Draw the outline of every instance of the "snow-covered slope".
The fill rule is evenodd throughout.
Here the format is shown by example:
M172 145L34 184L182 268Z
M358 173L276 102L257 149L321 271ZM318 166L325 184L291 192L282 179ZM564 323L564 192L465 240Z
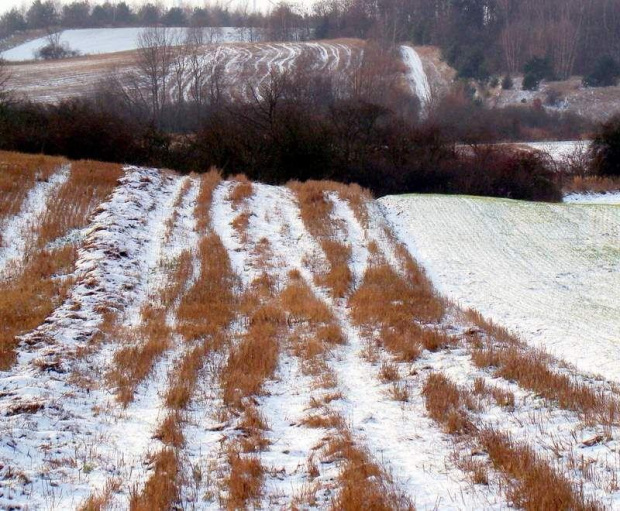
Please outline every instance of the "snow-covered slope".
M223 509L341 509L361 495L372 497L371 509L505 509L512 506L515 475L495 461L482 439L488 427L514 438L560 481L571 498L613 508L620 506L620 418L616 416L620 392L613 382L595 379L500 335L435 294L404 246L420 257L441 289L464 304L476 306L507 325L516 317L538 340L588 370L595 361L613 381L618 306L614 292L618 285L618 210L607 206L538 205L453 197L392 197L376 202L358 188L330 183L271 186L238 179L221 180L217 173L183 176L168 171L130 167L112 175L103 202L84 213L82 234L72 239L76 258L61 278L56 272L50 280L67 286L55 309L13 339L0 340L0 508L57 509ZM541 362L543 373L577 384L560 387L571 400L559 400L551 386L543 392L518 375L513 378L479 362L484 347ZM442 421L455 416L458 398L439 416L433 414L426 385L438 375L447 378L468 396L466 418L473 426L464 433ZM53 200L53 180L48 190L34 190L13 217L15 226ZM64 253L45 249L44 261L52 266ZM41 293L53 294L52 284L32 290L35 305ZM28 284L28 260L23 260L20 280ZM11 312L14 305L0 299L0 314ZM230 365L245 368L228 380ZM0 291L11 289L12 281L0 280ZM532 506L545 507L538 493ZM482 292L492 301L485 309ZM16 357L7 358L8 342Z
M261 43L215 44L204 46L196 60L186 59L182 93L188 99L193 99L197 91L203 91L215 73L219 73L220 86L225 94L244 100L253 98L251 88L260 93L260 87L269 77L272 71L292 71L298 63L310 64L313 71L328 73L351 72L360 65L363 48L362 41L338 40L332 41L297 43ZM12 65L10 87L19 93L34 101L52 102L90 92L98 82L112 74L122 79L134 70L135 61L132 54L111 54L56 61L42 61ZM178 87L175 82L174 88L171 83L171 94L178 95Z
M145 29L138 27L126 28L78 29L62 31L60 42L81 55L103 54L135 50L139 45L139 35ZM20 45L4 52L0 56L8 61L25 61L35 59L37 50L47 45L47 38L42 37ZM249 41L250 34L244 29L231 27L222 27L220 28L205 28L207 35L206 40L213 43ZM186 34L186 28L168 28L170 37L183 41Z
M496 199L441 196L391 196L380 200L383 209L400 239L406 243L424 265L440 291L455 302L478 310L495 321L521 334L529 342L539 345L583 370L596 373L620 382L620 285L620 207L613 205L540 204Z

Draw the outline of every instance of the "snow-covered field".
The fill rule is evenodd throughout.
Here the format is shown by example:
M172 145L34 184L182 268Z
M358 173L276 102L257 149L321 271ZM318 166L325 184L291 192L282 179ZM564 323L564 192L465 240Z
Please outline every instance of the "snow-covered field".
M589 141L550 141L546 142L533 142L523 143L519 144L547 154L555 161L560 162L573 155L577 151L586 151L589 145Z
M134 27L128 28L77 29L62 31L59 43L67 45L69 49L76 51L81 55L90 55L114 53L134 50L139 47L139 37L145 28ZM249 31L242 28L224 27L205 28L205 40L211 43L242 42L251 40ZM36 58L36 52L47 44L47 37L42 37L17 46L4 52L0 56L6 60L12 62L32 60ZM186 37L187 29L183 28L169 28L169 38L182 43Z
M451 303L425 295L424 279L406 249L425 265L439 290L463 305L471 305L508 326L517 320L526 339L540 342L567 361L616 379L614 337L618 331L618 209L611 206L541 205L452 197L389 197L376 202L355 188L330 184L277 187L237 180L221 180L215 174L184 176L155 169L126 167L101 204L85 213L79 235L58 231L58 240L38 244L48 233L35 229L39 211L54 200L58 187L72 183L74 163L59 167L46 184L35 184L12 219L0 225L2 240L28 232L54 265L54 248L74 243L77 257L67 275L53 275L52 282L69 286L61 303L35 327L22 332L10 348L17 358L0 360L7 368L0 372L0 508L63 509L106 508L217 509L237 507L264 509L340 509L358 493L390 501L389 509L489 509L509 508L520 476L494 461L482 442L482 432L491 427L526 445L574 496L611 508L620 506L619 418L601 416L601 402L573 406L539 392L526 379L504 377L493 368L476 364L476 356L484 342L497 347L506 342ZM476 427L465 432L447 427L431 413L426 387L431 375L443 375L472 397L466 416ZM620 391L609 381L595 379L551 359L546 369L582 386L576 394L593 393L615 404ZM247 339L275 347L275 366L263 374L261 384L235 401L225 389L242 392L244 379L267 364L269 350L253 353ZM27 279L29 260L11 255L13 280ZM245 372L228 382L229 364L249 362ZM426 300L442 309L437 317L418 308ZM392 343L400 330L408 334L402 353ZM180 406L170 395L178 388L189 392ZM124 382L134 380L129 399L121 399ZM339 294L329 277L343 279L346 285ZM212 326L229 312L231 316L214 335ZM423 334L439 341L425 345L417 338ZM511 348L522 354L534 353L517 343ZM179 375L187 365L198 379ZM371 319L378 303L386 315ZM165 453L174 453L173 464L164 465ZM0 299L0 313L9 311L11 306ZM384 293L397 288L400 298Z
M363 53L363 43L353 40L338 40L302 43L255 43L217 44L206 46L197 58L187 57L184 63L183 95L190 100L200 91L211 88L209 84L215 72L219 77L218 88L235 98L248 99L253 98L251 89L258 90L273 70L284 71L293 69L299 63L308 64L312 71L325 73L352 72L359 67ZM51 102L91 92L100 81L110 76L116 76L122 80L135 69L135 55L123 54L100 55L52 62L36 62L11 66L11 79L9 84L17 93L35 101ZM179 93L176 83L170 86L173 96Z
M583 370L620 382L620 250L620 208L617 204L585 204L586 198L576 204L544 204L485 198L416 195L386 197L379 201L398 236L424 265L439 291L461 305L478 310L486 316L520 334L529 342L540 346Z

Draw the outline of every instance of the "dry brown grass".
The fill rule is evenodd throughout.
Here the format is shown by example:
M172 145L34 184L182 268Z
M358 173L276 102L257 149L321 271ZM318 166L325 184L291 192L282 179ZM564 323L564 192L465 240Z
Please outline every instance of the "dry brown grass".
M531 447L514 442L506 434L491 430L484 430L478 436L480 442L487 452L494 467L499 470L506 476L508 485L508 496L515 506L530 511L536 511L544 509L580 511L592 511L603 509L596 502L586 500L582 494L574 489L568 479L551 467L549 463L539 457Z
M469 412L475 409L471 395L458 387L442 374L434 373L429 376L423 390L427 410L430 416L450 433L456 435L467 435L481 445L487 453L494 468L500 472L505 480L509 500L517 507L531 511L545 509L570 510L596 510L601 508L596 503L585 500L581 492L574 489L569 480L557 471L546 461L538 456L530 446L513 442L508 435L489 429L478 430L469 417ZM471 469L472 477L486 484L488 477L482 465L469 459L470 463L459 463L462 469Z
M135 329L120 330L116 336L116 341L122 345L127 344L115 352L113 368L107 374L108 381L116 390L116 396L118 401L125 406L132 401L137 387L150 373L156 361L168 349L171 338L171 329L166 325L165 316L165 308L156 308L151 305L146 305L141 312L143 320L140 326Z
M320 244L330 265L329 270L324 274L317 277L317 283L330 289L333 297L341 298L347 295L352 283L352 275L349 265L351 254L351 247L334 239L332 221L330 217L333 207L332 202L327 199L325 194L330 191L335 191L334 184L344 191L349 189L346 185L340 185L324 181L308 181L304 183L292 182L287 185L295 192L299 204L301 217L310 234L315 237ZM348 195L361 201L357 194L349 191Z
M437 422L443 425L446 431L451 434L460 434L475 432L475 427L468 417L466 410L473 408L471 399L467 396L453 383L448 380L444 375L437 373L433 373L428 378L423 387L423 395L425 399L425 405L430 417Z
M80 511L102 511L107 507L111 499L112 495L120 490L122 482L119 478L111 478L106 481L104 488L96 494L89 496L83 504L79 508Z
M497 376L517 382L521 387L531 390L562 408L583 414L585 421L597 421L607 425L618 424L620 413L620 403L614 398L575 380L566 374L562 374L551 368L554 359L543 351L529 347L506 329L484 319L477 311L466 311L466 317L474 322L481 330L468 337L472 348L472 360L480 368L492 368Z
M328 324L332 322L333 316L328 306L323 302L316 298L308 286L302 280L294 280L280 293L280 302L283 309L287 311L289 323L294 323L303 322L317 324Z
M228 199L232 202L234 207L238 208L242 202L251 197L253 193L253 189L252 182L244 175L237 175L232 178L234 185L230 191Z
M130 498L129 510L133 511L166 511L172 508L178 497L179 493L178 474L180 470L178 456L174 449L168 448L164 448L152 457L151 464L154 464L154 472L148 480L142 492L132 491Z
M262 494L262 490L265 474L265 470L257 456L244 454L237 451L233 448L229 448L227 455L227 460L230 468L230 472L225 481L225 485L228 491L228 497L226 501L226 508L232 510L247 509L251 503L257 504Z
M182 430L183 418L180 411L173 411L167 415L165 419L160 423L154 436L167 446L177 448L181 448L185 443L184 436Z
M201 270L198 279L187 293L183 297L177 312L178 322L178 332L188 340L195 340L216 335L225 329L234 316L235 308L235 298L234 293L237 283L231 268L227 252L218 236L210 233L201 240L199 248L199 255L201 262Z
M379 372L379 379L384 383L391 383L400 380L400 376L398 368L396 364L389 362L384 361L381 366Z
M413 361L419 356L421 349L425 348L434 351L455 342L441 330L424 328L417 322L436 323L441 319L444 309L442 302L434 293L428 281L424 278L412 276L407 278L402 277L387 264L382 263L368 268L362 283L349 299L352 319L358 325L363 326L369 336L375 328L379 328L381 343L402 361Z
M30 155L0 151L0 221L18 213L27 194L37 181L47 181L53 173L69 161L62 158L57 158L40 155Z
M72 279L57 279L58 275L71 271L77 258L77 245L68 244L54 248L46 248L48 243L66 234L71 230L86 226L93 211L111 192L121 173L120 166L85 162L74 162L68 181L60 188L58 198L51 205L32 236L37 241L35 250L30 253L22 270L10 280L0 283L0 315L3 320L0 329L0 368L6 369L14 362L15 356L14 350L18 343L17 337L39 326L64 300L72 284ZM50 173L63 159L24 156L29 165L46 167ZM20 161L22 155L14 155L14 161Z
M414 506L406 496L397 489L390 475L379 465L373 461L367 451L355 445L348 430L343 429L329 440L326 455L342 460L342 467L337 480L339 490L331 503L331 509L341 511L357 511L361 509L367 509L375 511L413 510Z
M620 177L611 177L589 176L584 177L580 176L575 176L570 180L566 180L563 184L563 194L578 193L607 193L620 191Z
M59 190L54 202L46 212L39 227L38 246L41 247L75 229L84 227L88 222L90 215L98 205L102 203L111 192L122 174L122 169L120 165L83 160L71 163L71 171L69 179Z
M487 384L483 378L475 378L473 389L475 395L489 397L493 399L499 406L513 409L515 404L515 398L514 393L507 391L495 386Z
M617 424L620 408L617 402L601 393L596 392L585 385L571 380L569 376L557 373L548 367L545 355L534 350L523 351L516 347L498 347L486 346L472 350L472 359L477 366L483 368L494 368L495 375L511 381L516 381L522 387L533 391L544 398L564 409L571 410L581 413L588 419L596 419L611 424Z
M212 166L208 173L200 175L200 186L195 211L195 215L197 219L197 231L202 234L206 233L211 221L210 214L210 208L212 203L213 193L222 180L220 171Z
M350 245L345 245L339 242L331 240L321 240L321 246L330 264L330 271L319 279L319 284L325 286L332 291L331 293L334 298L344 298L348 293L352 284L353 276L349 264L351 257L351 249Z
M279 356L280 344L279 338L285 323L284 313L276 307L266 306L261 306L251 318L247 332L243 335L238 345L231 350L226 366L222 370L221 379L225 404L234 408L243 409L243 399L253 395L260 394L264 383L268 378L272 377L276 370Z
M330 373L327 363L327 357L334 346L346 343L341 329L332 313L325 303L318 298L297 272L291 272L289 283L285 289L281 292L279 301L281 309L285 311L289 327L286 332L285 339L287 347L291 350L292 354L300 359L302 374L317 376L315 383L319 386L327 385L331 388L334 375Z

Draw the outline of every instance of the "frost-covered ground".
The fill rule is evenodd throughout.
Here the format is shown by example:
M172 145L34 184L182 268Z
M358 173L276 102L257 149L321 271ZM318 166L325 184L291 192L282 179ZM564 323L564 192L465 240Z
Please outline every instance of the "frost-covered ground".
M587 150L589 143L588 141L550 141L546 142L532 142L519 144L545 153L551 156L554 161L560 162L573 154L577 151L583 151Z
M612 204L543 204L484 198L412 195L381 198L380 204L399 237L424 265L438 289L455 302L480 311L486 316L520 334L529 342L543 347L583 370L620 382L620 298L620 207Z
M139 47L139 37L145 28L134 27L130 28L77 29L62 31L60 39L61 44L67 45L69 49L76 51L81 55L105 54L135 50ZM227 27L219 27L217 28L205 28L205 40L211 43L242 42L251 40L249 31L243 28ZM17 46L4 52L0 56L6 60L12 62L32 60L36 58L36 52L48 43L47 37L42 37ZM174 40L182 43L186 37L187 29L183 28L168 28L169 36Z
M142 493L155 471L153 456L166 445L157 431L171 411L165 398L179 361L198 345L175 330L181 297L196 283L206 262L200 244L206 234L219 239L239 298L265 275L279 293L298 277L318 303L326 305L344 341L326 351L322 376L332 375L333 385L322 388L290 343L311 339L280 339L277 369L250 401L266 423L266 445L252 454L266 468L260 494L251 504L257 508L331 509L341 489L342 459L327 452L326 443L334 433L333 427L307 425L309 415L339 413L354 442L391 475L392 485L420 509L505 509L510 507L509 482L474 439L455 438L429 416L423 390L429 374L442 373L468 391L481 383L512 393L515 403L508 407L478 399L470 414L478 428L493 427L528 445L580 492L610 508L619 508L620 428L595 418L589 420L528 388L475 365L470 337L481 332L452 304L437 325L451 340L440 349L422 349L418 359L402 361L383 345L379 329L369 332L354 322L350 296L362 287L369 271L381 263L400 279L408 278L405 246L422 262L440 291L461 304L474 307L581 368L617 380L618 336L618 205L547 205L455 197L387 197L377 202L326 189L328 240L348 247L351 282L346 297L334 297L320 278L330 265L323 238L309 227L302 212L304 206L294 189L253 183L246 197L233 200L238 180L216 182L212 195L203 193L203 178L128 166L113 191L89 218L90 225L77 240L79 251L66 300L38 327L22 336L15 365L0 373L0 508L75 509L114 482L106 503L109 509L128 509L131 497ZM227 505L228 448L247 433L235 413L224 413L220 368L227 362L228 350L209 351L180 423L185 442L174 447L180 464L175 508L220 509ZM148 343L148 331L134 337L116 337L145 321L144 307L159 301L172 282L184 253L190 259L176 300L166 310L165 323L172 329L170 341L135 389L134 399L122 406L108 376L127 343L140 347ZM16 237L54 197L54 185L68 170L60 168L46 186L36 184L6 232ZM618 396L610 381L595 381L554 361L549 370L564 373L604 396ZM392 364L406 398L393 399L390 384L378 376L385 364ZM474 458L485 467L486 483L476 482L462 460ZM233 347L249 322L240 316L226 330ZM118 329L105 330L106 315L115 310ZM328 406L315 404L328 390L332 395ZM296 330L296 319L290 315L285 328Z
M620 205L620 192L601 193L571 193L563 198L563 203L580 204L599 204Z

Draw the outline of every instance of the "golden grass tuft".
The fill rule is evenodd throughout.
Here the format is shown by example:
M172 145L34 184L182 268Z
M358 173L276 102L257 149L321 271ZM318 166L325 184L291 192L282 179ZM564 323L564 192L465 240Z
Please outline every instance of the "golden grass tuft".
M235 298L234 293L237 283L231 268L227 252L218 236L210 233L201 240L198 254L202 263L199 277L189 291L183 297L177 312L178 322L177 331L189 341L216 335L226 328L229 323L233 318L235 310Z
M262 494L262 488L265 475L265 470L257 456L244 454L237 451L233 448L229 448L227 455L227 460L230 468L230 472L225 481L225 485L228 491L228 497L226 503L227 509L247 509L251 503L257 504Z
M558 404L561 408L578 412L582 414L588 419L596 419L605 423L614 424L618 423L619 404L613 399L595 391L583 384L573 381L568 375L560 374L550 369L547 364L545 355L535 350L524 351L515 346L495 348L491 346L485 346L480 348L475 348L472 352L472 359L477 366L483 368L494 368L495 375L510 381L517 381L520 386L533 391L547 400Z
M429 376L424 385L423 390L423 395L425 399L425 405L430 417L437 422L443 425L446 431L451 434L461 434L474 432L475 428L473 424L467 416L466 408L473 408L471 401L456 385L448 380L444 375L438 373L434 373Z
M349 291L352 283L352 273L349 266L349 262L351 255L351 247L334 239L334 234L330 215L333 208L332 202L327 199L325 193L337 189L348 190L348 186L324 181L308 181L304 183L292 182L287 185L295 192L300 208L300 213L304 224L312 236L318 240L329 263L330 267L327 273L318 277L317 283L330 289L332 296L336 298L344 298ZM358 196L350 191L348 195L352 198Z
M478 430L468 416L467 409L473 410L472 397L441 374L433 373L428 378L423 390L427 410L432 419L444 426L448 433L459 435L468 434L485 449L494 468L501 472L506 483L508 498L516 507L530 511L544 509L597 510L601 508L596 502L585 500L581 492L573 488L569 480L557 471L546 461L538 456L530 446L514 442L509 436L491 429ZM460 464L463 469L470 469L472 477L483 484L488 482L487 476L482 466L469 460Z
M196 207L194 212L197 219L197 228L198 232L204 234L207 230L210 224L210 210L212 202L213 194L216 188L222 180L220 171L213 166L209 171L209 172L200 176L200 188L198 194Z
M143 490L140 494L135 490L131 492L129 508L132 511L166 511L172 508L178 497L180 489L178 482L178 475L180 468L178 457L174 449L169 448L165 448L153 456L151 461L154 466L154 472L147 481Z
M556 403L562 408L583 414L586 421L598 421L607 425L618 424L620 413L620 403L612 397L596 391L589 387L584 383L579 383L566 374L562 374L550 368L553 359L543 351L529 347L506 329L490 321L486 320L477 311L467 310L466 317L475 323L486 336L482 337L478 332L468 338L472 346L472 360L480 368L492 368L497 376L518 382L521 387L534 391L549 401Z
M66 159L39 155L31 155L0 151L0 221L18 213L27 194L37 181L46 181L63 165L68 163Z
M414 507L406 495L399 491L388 473L372 460L370 454L365 450L355 445L348 430L344 429L330 439L327 448L327 453L334 457L341 458L343 463L338 479L339 490L331 503L331 509L341 511L357 511L361 509L371 509L375 511L414 510Z
M253 192L253 188L252 183L245 175L237 175L232 178L233 184L235 185L231 188L228 199L232 202L235 208L239 207L240 204L247 199L252 196Z
M508 497L516 507L529 511L536 511L544 509L583 511L595 511L603 508L595 502L586 500L581 493L573 489L568 479L551 467L549 463L539 457L531 447L514 442L506 434L487 429L481 432L478 437L481 444L487 452L494 467L499 470L506 476L508 485Z
M424 328L417 322L436 323L441 319L444 311L443 303L434 293L430 284L425 278L403 278L387 264L381 263L367 269L362 283L349 299L352 320L358 325L364 327L368 335L379 327L381 343L402 361L411 361L416 360L423 348L433 351L454 343L442 330Z

